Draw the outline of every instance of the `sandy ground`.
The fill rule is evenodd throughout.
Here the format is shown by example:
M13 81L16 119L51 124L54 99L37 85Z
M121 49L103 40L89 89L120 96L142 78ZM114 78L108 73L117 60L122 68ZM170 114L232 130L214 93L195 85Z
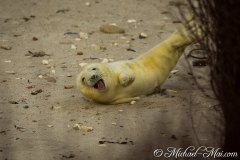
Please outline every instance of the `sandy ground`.
M190 69L185 59L181 58L175 69L176 73L171 75L163 87L170 90L167 95L157 94L145 97L133 105L128 104L114 105L101 105L84 99L75 86L75 80L80 68L79 63L99 62L104 58L118 60L134 58L148 50L171 34L178 25L173 1L155 0L123 0L119 1L103 0L40 0L0 0L0 54L1 58L0 66L0 159L15 160L37 159L41 160L76 159L80 160L91 159L95 160L140 159L146 160L153 159L165 159L163 158L154 158L153 153L155 149L160 148L165 151L169 147L207 146L214 147L220 147L223 132L221 115L218 106L218 102L211 98L207 98L198 88L189 73ZM207 94L211 94L207 76L208 71L207 67L192 67L198 81ZM124 34L106 34L99 31L100 25L114 23L126 30ZM72 127L77 124L83 126L92 127L92 131L77 130ZM30 53L42 51L48 55L41 57L32 57ZM82 32L88 34L88 38L83 36L79 38L79 34L69 34L70 32L77 33ZM138 35L143 32L149 35L144 39L139 39ZM128 20L137 20L129 24ZM43 59L47 65L42 64ZM77 55L80 51L83 55ZM128 47L133 50L127 51ZM176 159L172 157L168 159Z

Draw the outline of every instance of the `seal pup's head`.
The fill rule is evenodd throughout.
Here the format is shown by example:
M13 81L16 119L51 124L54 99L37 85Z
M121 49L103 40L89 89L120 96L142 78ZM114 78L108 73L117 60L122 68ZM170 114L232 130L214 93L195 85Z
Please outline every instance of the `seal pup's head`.
M109 75L111 72L110 68L104 63L93 63L83 67L83 69L79 74L77 77L77 85L80 90L81 93L85 96L96 101L102 102L101 101L101 99L105 99L104 95L107 94L108 90L109 90L109 86L111 86L112 82L112 80Z

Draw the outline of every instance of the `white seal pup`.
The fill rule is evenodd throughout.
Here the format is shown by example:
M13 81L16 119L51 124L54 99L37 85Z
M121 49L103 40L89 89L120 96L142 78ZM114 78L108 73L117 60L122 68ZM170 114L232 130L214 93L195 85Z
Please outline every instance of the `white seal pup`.
M200 37L196 36L192 36L186 27L182 26L174 32L171 36L161 43L146 53L137 58L132 60L120 61L108 63L93 63L85 66L77 77L77 86L81 93L86 97L100 103L109 104L116 104L130 102L139 99L139 96L143 95L147 95L153 93L155 89L160 87L164 82L182 54L186 46L195 42ZM189 24L193 23L191 20Z

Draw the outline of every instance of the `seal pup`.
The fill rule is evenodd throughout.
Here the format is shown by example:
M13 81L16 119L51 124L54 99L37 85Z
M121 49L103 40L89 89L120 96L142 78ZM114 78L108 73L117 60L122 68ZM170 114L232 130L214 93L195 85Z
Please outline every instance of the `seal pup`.
M144 54L135 59L131 60L120 61L108 63L92 63L84 66L82 70L77 77L77 86L81 93L86 97L94 101L99 103L110 104L116 104L130 102L139 99L139 96L143 95L147 95L152 93L158 88L162 85L175 65L187 46L195 42L199 39L199 36L192 36L191 32L192 31L197 32L198 28L192 26L196 26L193 20L188 22L189 26L191 26L191 31L185 26L180 27L168 38Z

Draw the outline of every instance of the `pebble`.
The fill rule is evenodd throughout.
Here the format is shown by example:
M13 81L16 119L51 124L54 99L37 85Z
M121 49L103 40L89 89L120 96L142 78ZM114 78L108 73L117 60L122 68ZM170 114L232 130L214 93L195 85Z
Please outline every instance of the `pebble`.
M17 125L14 125L15 128L20 131L23 132L25 131L25 128Z
M12 104L19 104L17 103L19 102L15 101L10 100L9 103Z
M52 111L53 110L56 110L62 108L62 106L51 106Z
M11 63L13 61L9 60L5 60L4 62L7 63Z
M127 51L135 52L137 51L131 48L127 48Z
M93 131L93 127L92 127L81 125L80 128L81 131L85 132L89 132Z
M82 51L78 51L77 54L78 55L83 55L83 52Z
M82 39L88 39L88 33L80 32L79 33L79 38Z
M114 122L110 124L115 125L118 124Z
M65 32L64 35L77 35L79 33L75 32Z
M48 76L44 78L49 82L56 83L56 79L53 77Z
M48 67L46 68L49 68L54 69L55 65L54 64L50 64L46 66ZM51 62L51 60L48 61Z
M28 53L24 55L27 56L37 57L50 56L47 54L43 51L33 51L35 52L31 51L28 51Z
M90 2L86 2L85 5L89 7L91 6L91 3Z
M163 17L164 20L168 20L170 18L167 17Z
M73 129L76 130L80 130L84 132L89 132L93 131L93 127L85 126L86 125L81 125L77 123L78 124L74 124Z
M27 109L30 107L27 105L25 105L24 108Z
M17 74L13 71L5 71L6 73L11 74Z
M0 45L0 48L6 50L11 50L13 48L11 46L5 45Z
M143 39L147 38L147 34L146 34L142 32L139 34L139 39Z
M43 59L42 62L42 64L47 65L49 64L49 61L45 59Z
M108 145L104 144L100 144L97 146L102 147L106 147Z
M78 124L74 124L73 129L76 130L80 130L80 125Z
M77 49L76 45L72 44L71 47L71 49L76 50Z
M29 86L25 87L28 89L36 88L35 87L35 85L31 85Z
M37 41L39 39L37 37L33 37L32 39L33 41Z
M17 77L14 79L21 80L19 79L23 80L26 78Z
M166 94L170 97L175 97L177 93L177 91L169 89L166 89Z
M62 158L67 159L71 159L75 157L75 155L71 153L68 155L62 155Z
M42 75L37 76L41 79L42 77L43 79L43 75Z
M100 26L100 31L104 33L114 34L115 33L125 33L125 30L115 25L105 24L107 25L104 25Z
M72 85L64 85L64 89L71 89L75 87Z
M106 49L106 47L97 45L98 44L91 44L91 47L96 50L98 50L105 51Z
M130 102L131 105L135 104L137 102L133 100L133 101Z
M108 63L110 61L106 58L102 58L104 59L100 62L103 63Z
M113 42L112 44L113 46L117 46L120 45L116 42Z
M38 95L36 94L40 93L44 91L41 89L37 89L39 90L33 91L32 90L31 95Z
M134 23L138 22L134 19L130 19L126 21L129 23Z
M79 66L83 67L89 63L80 63Z
M50 128L52 128L54 126L52 125L46 125Z
M179 71L177 70L172 70L171 73L173 74L175 74Z
M57 13L65 13L70 11L70 9L60 9L55 12Z

